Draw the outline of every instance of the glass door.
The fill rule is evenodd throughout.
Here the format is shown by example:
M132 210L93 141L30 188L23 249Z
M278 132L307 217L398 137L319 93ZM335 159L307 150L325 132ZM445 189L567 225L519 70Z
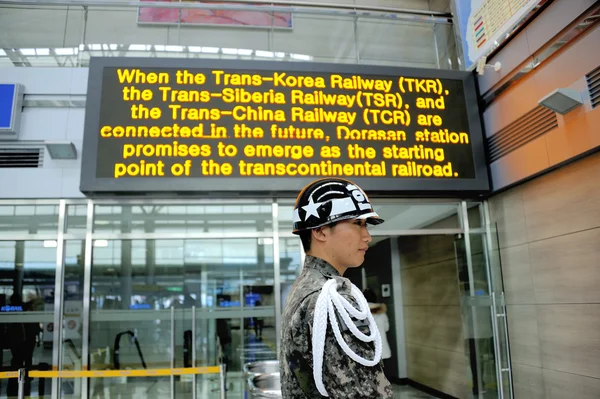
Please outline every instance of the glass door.
M458 283L463 331L465 339L465 350L468 360L471 393L473 398L513 398L509 351L502 279L498 251L493 249L494 238L487 211L487 204L483 203L470 207L463 201L462 206L462 220L464 233L455 237L455 245Z
M53 360L54 306L56 258L57 240L36 241L18 240L16 241L0 241L0 364L2 371L16 371L21 368L32 370L50 370ZM28 379L25 384L25 395L29 397L40 397L51 394L51 379ZM0 397L16 397L18 392L17 380L13 378L0 380Z

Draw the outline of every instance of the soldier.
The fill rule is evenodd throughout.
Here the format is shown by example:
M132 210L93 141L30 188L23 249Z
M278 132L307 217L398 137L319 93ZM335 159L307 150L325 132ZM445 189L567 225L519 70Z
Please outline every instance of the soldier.
M379 224L384 221L374 212L365 193L358 186L347 180L338 178L328 178L315 181L304 188L299 194L295 204L293 233L300 236L306 255L303 271L294 284L287 299L282 322L281 352L280 356L282 393L284 399L312 399L324 396L347 399L392 398L392 386L384 375L381 363L381 339L366 300L359 289L343 276L346 269L361 266L371 238L366 224Z

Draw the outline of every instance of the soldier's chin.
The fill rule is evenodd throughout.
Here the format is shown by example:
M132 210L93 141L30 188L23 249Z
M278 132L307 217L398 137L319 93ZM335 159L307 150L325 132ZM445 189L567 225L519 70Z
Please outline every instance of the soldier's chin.
M364 256L360 257L362 258L356 260L353 264L348 267L350 268L356 268L362 266L362 265L364 262Z

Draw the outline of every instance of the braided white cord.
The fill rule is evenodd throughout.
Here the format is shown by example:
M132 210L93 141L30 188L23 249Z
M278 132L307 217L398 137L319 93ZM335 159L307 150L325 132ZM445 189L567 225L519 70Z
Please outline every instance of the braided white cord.
M358 310L337 292L337 284L335 279L329 279L324 285L317 299L314 313L312 337L313 357L313 374L316 386L322 396L329 397L322 381L323 358L328 316L331 323L334 334L339 345L349 357L361 365L371 367L377 365L381 359L382 347L381 337L366 300L361 292L355 285L351 284L351 293L358 305ZM358 355L348 346L343 337L335 313L335 309L340 314L343 320L355 337L364 342L375 342L375 355L371 361ZM369 324L370 335L365 335L359 330L351 319L348 313L358 320L368 320Z

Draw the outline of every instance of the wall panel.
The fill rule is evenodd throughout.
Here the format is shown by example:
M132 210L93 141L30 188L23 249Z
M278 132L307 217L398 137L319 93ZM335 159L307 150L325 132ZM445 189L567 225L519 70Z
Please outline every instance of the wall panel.
M600 299L597 294L600 282L600 190L597 183L600 170L600 153L596 153L569 165L491 198L490 203L492 219L499 226L502 266L507 303L509 338L516 398L600 398ZM515 234L527 241L519 245L506 245Z
M574 304L570 305L558 305L538 306L538 318L542 358L543 369L548 369L566 372L594 378L600 378L600 333L600 304Z
M534 304L535 302L533 279L530 262L530 253L528 244L504 248L500 252L502 269L503 273L504 291L507 304Z
M522 195L524 207L524 217L527 227L528 240L535 241L571 233L600 226L600 185L591 183L597 181L600 170L600 156L596 154L577 163L560 169L551 174L540 178L522 187Z

